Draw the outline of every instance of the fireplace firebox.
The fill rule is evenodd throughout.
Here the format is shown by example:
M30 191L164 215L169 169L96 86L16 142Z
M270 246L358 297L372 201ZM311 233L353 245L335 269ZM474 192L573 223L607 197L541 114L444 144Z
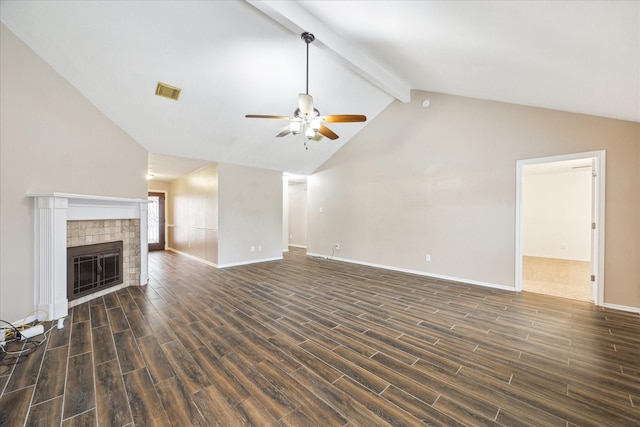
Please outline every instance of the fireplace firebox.
M95 292L123 283L123 241L117 241L104 243L70 247L67 248L67 297L70 301Z

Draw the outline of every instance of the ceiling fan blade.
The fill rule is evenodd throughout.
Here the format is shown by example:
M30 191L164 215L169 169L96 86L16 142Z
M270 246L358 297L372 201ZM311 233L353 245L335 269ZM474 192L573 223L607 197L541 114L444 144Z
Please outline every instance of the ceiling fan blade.
M290 126L287 126L283 128L280 133L275 136L277 137L283 137L291 133Z
M362 122L366 121L366 115L329 115L327 116L323 116L323 120L326 122Z
M317 132L328 138L332 140L338 139L340 137L330 129L327 127L323 125L322 124Z
M288 120L291 118L287 116L263 115L245 115L246 118L260 118L273 119L284 120Z
M314 108L313 103L313 99L311 95L301 93L301 94L298 95L299 109L301 114L305 114L309 116L313 114Z

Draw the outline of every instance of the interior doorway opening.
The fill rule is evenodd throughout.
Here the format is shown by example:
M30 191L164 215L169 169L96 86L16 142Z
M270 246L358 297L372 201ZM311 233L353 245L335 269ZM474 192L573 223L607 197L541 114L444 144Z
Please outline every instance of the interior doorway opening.
M603 304L604 214L604 151L592 152L517 161L517 172L516 289L574 299L594 302L599 305Z

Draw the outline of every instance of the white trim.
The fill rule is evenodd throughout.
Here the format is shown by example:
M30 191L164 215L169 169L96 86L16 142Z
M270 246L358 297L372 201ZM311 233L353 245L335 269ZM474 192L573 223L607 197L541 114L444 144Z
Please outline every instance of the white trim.
M71 193L66 193L52 192L48 193L32 192L28 192L27 195L29 197L54 197L72 199L82 199L92 201L97 201L116 202L120 201L129 202L148 202L148 200L141 198L128 198L107 196L87 195Z
M595 159L596 173L596 210L597 223L596 228L597 233L596 256L591 262L595 264L596 288L595 305L604 306L604 287L605 225L605 208L606 150L594 151L520 160L516 161L516 191L515 268L515 288L518 292L522 291L522 202L523 168L527 165L588 158Z
M79 305L85 302L90 301L101 296L115 292L128 286L126 283L121 283L123 284L116 285L100 291L94 292L89 295L72 300L68 302L68 307L71 308L75 306Z
M640 314L640 307L635 307L625 306L614 304L613 304L606 303L602 305L606 308L623 311L635 313Z
M239 266L253 264L272 261L278 261L283 259L282 255L279 257L267 258L242 262L232 263L226 264L222 264L217 268L225 268Z
M479 281L468 279L437 274L416 270L400 268L390 266L343 258L333 257L320 254L311 253L307 253L307 256L317 257L349 263L384 269L386 270L395 271L417 275L431 278L450 281L459 283L492 288L509 291L515 291L514 287L487 282Z

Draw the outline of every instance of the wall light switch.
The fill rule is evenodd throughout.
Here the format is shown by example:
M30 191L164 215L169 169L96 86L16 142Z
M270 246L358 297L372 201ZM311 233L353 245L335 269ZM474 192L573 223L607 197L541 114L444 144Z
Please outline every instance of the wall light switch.
M250 251L253 252L255 251L255 246L251 245L253 246L250 246Z
M430 262L431 260L431 256L428 254L425 255L425 260L426 262Z

